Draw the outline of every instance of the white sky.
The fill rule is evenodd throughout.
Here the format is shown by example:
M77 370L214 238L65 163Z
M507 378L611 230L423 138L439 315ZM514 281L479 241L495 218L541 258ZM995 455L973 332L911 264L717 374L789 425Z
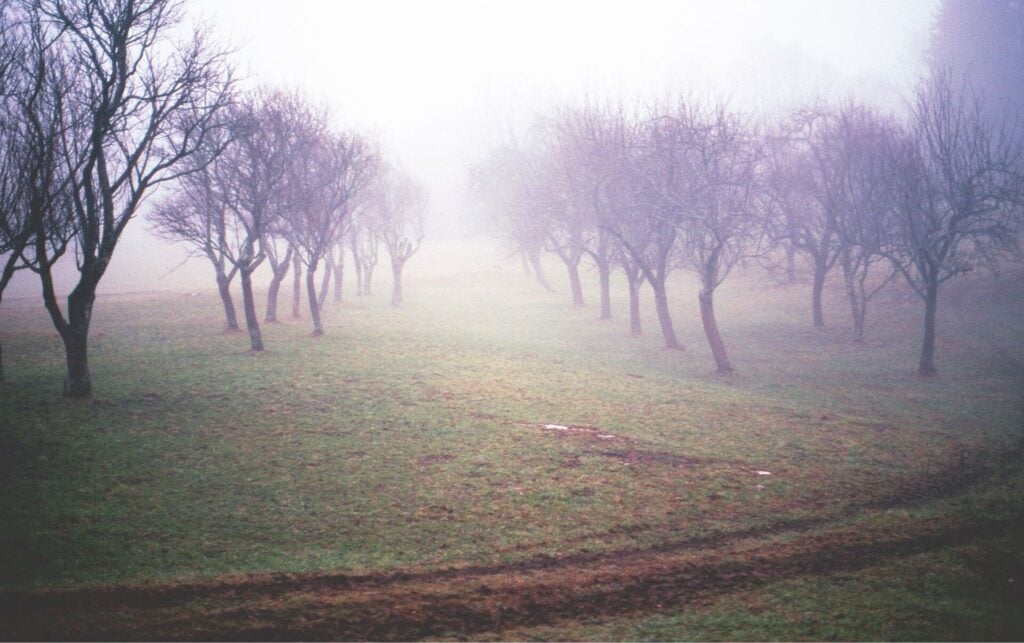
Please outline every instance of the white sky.
M427 240L459 236L469 209L464 194L466 167L511 125L520 125L549 106L588 95L598 98L623 97L627 102L662 97L673 88L728 96L736 107L769 110L816 96L845 97L848 93L894 108L918 76L937 0L634 0L627 2L560 0L537 1L399 0L186 0L186 14L210 26L216 38L237 48L236 63L248 82L299 87L314 99L326 100L334 106L340 125L357 127L381 135L387 150L428 187L432 201ZM104 291L211 287L210 268L198 258L175 270L186 254L182 248L153 240L142 217L129 226L102 285ZM39 292L35 281L20 277L10 295Z
M663 94L671 88L721 92L739 106L771 108L812 95L844 95L852 90L865 99L895 106L899 91L916 77L937 0L771 0L635 1L522 0L514 2L445 1L190 0L186 8L238 48L241 71L253 81L296 86L335 105L340 121L380 133L390 151L431 188L436 232L450 233L458 219L450 211L464 208L461 195L467 163L481 154L497 133L550 105L589 94L600 98L621 95L628 99Z

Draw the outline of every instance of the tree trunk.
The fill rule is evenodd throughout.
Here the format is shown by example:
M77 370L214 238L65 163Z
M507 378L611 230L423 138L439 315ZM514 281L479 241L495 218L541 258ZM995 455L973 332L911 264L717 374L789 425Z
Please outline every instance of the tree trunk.
M795 282L797 277L796 264L796 249L792 246L786 246L786 267L787 283L791 284Z
M292 319L301 319L301 271L302 267L301 260L297 251L293 256L293 273L292 296L292 311L291 315Z
M343 291L342 287L343 283L344 257L344 250L339 248L338 258L336 262L333 261L333 254L332 259L334 274L334 287L333 298L335 302L342 302L343 296Z
M362 261L358 254L353 252L353 262L355 273L357 292L357 296L363 296L363 266Z
M699 305L703 328L714 358L717 372L721 374L732 373L733 369L727 356L725 346L718 329L714 311L713 301L714 289L706 285L701 288L699 295Z
M42 285L44 305L65 347L67 369L68 373L63 386L63 394L67 397L89 397L92 391L90 374L88 364L87 341L92 309L95 298L96 282L88 280L87 272L81 271L79 281L67 300L68 320L65 319L57 301L51 270L52 264L41 261L38 272ZM40 236L36 241L37 256L45 256L44 240Z
M642 333L642 328L640 312L640 291L642 284L638 270L631 273L627 271L629 295L630 319L630 331L632 336L640 336Z
M578 269L579 263L579 257L574 260L565 261L569 277L572 295L572 299L574 307L580 307L584 306L583 291Z
M280 287L288 272L291 266L292 260L291 254L292 250L290 247L288 253L283 261L272 267L272 278L268 289L265 321L272 323L277 322L277 315L278 299Z
M639 337L642 333L642 329L640 313L640 291L644 281L645 276L639 266L635 262L625 261L622 265L627 278L630 302L630 321L631 335Z
M67 365L67 376L64 383L63 396L77 398L90 396L92 392L91 385L91 380L88 363L87 336L75 331L64 336L63 341L65 349Z
M853 329L853 335L855 343L863 343L864 339L863 329L864 315L866 308L866 302L863 298L863 288L858 288L855 269L852 260L844 254L841 260L845 287L851 309L851 314Z
M226 317L226 331L238 331L239 327L236 313L230 289L232 278L222 272L217 275L217 281L218 289Z
M596 262L599 273L600 289L600 307L601 309L599 318L605 320L612 319L610 289L611 267L609 261L600 261Z
M858 294L859 306L854 316L854 339L856 343L864 343L864 331L869 300L869 296L866 290L864 282L866 275L862 275L856 285Z
M663 336L664 344L666 349L677 350L682 348L681 344L677 340L670 312L664 278L656 281L649 280L654 294L655 303L661 329Z
M317 296L318 309L322 311L324 309L330 284L333 272L333 265L329 258L324 262L325 266L324 274L322 279L318 297Z
M825 326L823 314L823 307L822 300L827 271L826 267L823 262L815 260L812 290L812 303L813 325L816 328L822 328Z
M95 299L95 287L80 282L68 298L67 306L68 322L60 331L65 350L67 366L67 376L64 382L63 391L64 396L77 398L90 396L92 392L88 357L87 342L93 304Z
M323 330L317 296L315 281L316 262L307 267L306 276L307 297L313 326L313 335L318 336L323 335Z
M934 358L936 334L936 326L937 304L938 284L936 280L931 280L926 286L925 299L924 334L918 372L922 376L932 376L937 372L934 363Z
M241 274L241 281L243 297L243 307L251 345L251 350L255 352L259 352L264 350L262 339L257 316L251 278L253 268L240 270Z
M372 296L372 278L376 263L365 262L363 268L363 276L364 282L362 290L364 295L368 296Z
M529 260L537 280L547 292L553 292L553 289L550 285L547 280L541 264L539 251L530 251L529 256Z
M403 263L401 262L392 260L393 278L392 306L400 306L403 300L402 287L402 275Z

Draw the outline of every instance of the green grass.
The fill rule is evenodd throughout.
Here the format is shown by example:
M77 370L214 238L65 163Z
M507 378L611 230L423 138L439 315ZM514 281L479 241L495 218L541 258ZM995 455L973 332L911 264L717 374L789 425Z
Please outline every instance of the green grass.
M154 582L269 571L373 571L509 561L534 556L642 547L805 519L846 520L864 509L910 501L933 483L986 464L1021 439L1024 296L1016 288L980 280L953 290L941 307L938 378L914 377L920 313L917 303L893 297L872 309L865 346L849 342L840 293L830 301L828 330L810 329L805 286L776 287L755 274L725 285L718 301L721 328L738 374L716 377L699 328L695 291L688 279L676 279L673 306L685 352L662 351L652 310L645 310L645 337L629 338L623 288L616 290L616 321L596 321L596 305L573 310L566 292L546 294L517 272L490 267L436 276L408 274L406 306L390 309L383 294L330 306L325 337L311 338L307 320L265 326L266 353L251 355L244 334L224 334L215 293L101 296L95 309L91 350L95 400L61 399L62 350L37 301L4 301L0 319L8 381L0 385L0 589L24 589ZM703 609L530 633L553 638L948 638L975 638L1024 630L974 629L1003 608L984 592L969 600L976 610L946 628L929 610L951 615L962 609L972 561L1016 551L995 537L839 577L808 577L725 598ZM596 431L567 434L542 428L547 423L591 427ZM947 516L959 511L925 501L924 511ZM915 613L930 629L893 615Z

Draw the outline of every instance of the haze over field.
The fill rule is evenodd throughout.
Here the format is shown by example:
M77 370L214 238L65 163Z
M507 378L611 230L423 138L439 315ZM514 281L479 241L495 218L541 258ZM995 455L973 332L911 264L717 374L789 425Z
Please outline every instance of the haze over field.
M727 97L736 108L770 114L819 97L837 99L850 95L888 109L898 109L922 72L937 0L734 1L718 2L320 2L314 1L188 0L185 16L209 27L215 39L231 44L245 85L284 85L331 104L338 123L374 133L431 194L426 244L480 237L482 227L467 188L467 169L501 136L524 129L538 112L587 96L640 102L660 99L672 90L694 90ZM127 230L99 292L160 289L206 290L214 287L206 260L188 260L184 247L153 239L144 215L160 195L154 192ZM19 274L4 294L9 297L38 296L39 286L33 275ZM57 288L63 292L70 288L72 267L65 265ZM434 264L414 256L412 271Z
M0 0L0 640L1024 640L1024 404L1024 2L1017 0L420 3L215 0Z

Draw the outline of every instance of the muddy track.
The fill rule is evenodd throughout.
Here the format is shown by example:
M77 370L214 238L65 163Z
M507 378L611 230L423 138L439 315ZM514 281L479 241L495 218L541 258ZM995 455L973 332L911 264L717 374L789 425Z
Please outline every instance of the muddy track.
M795 577L855 570L888 560L997 534L1004 525L923 524L914 528L798 530L780 533L785 539L750 538L715 547L697 548L674 554L642 552L611 555L586 563L552 559L549 565L527 570L513 566L478 567L408 575L254 578L233 582L5 597L1 610L6 639L222 639L251 640L338 639L401 640L451 636L473 636L582 618L651 612L666 606L697 606L717 596Z
M952 519L917 521L886 519L872 521L829 518L783 521L770 526L662 543L654 547L560 556L536 556L512 563L370 574L256 575L207 582L0 594L0 639L70 639L405 640L432 637L472 637L590 617L653 612L663 607L698 606L714 597L796 577L856 570L891 559L993 536L1024 525L1024 518L990 524L957 522ZM860 519L893 508L917 506L928 501L957 494L969 483L987 482L999 468L985 467L986 472L972 471L893 500L861 507ZM1019 450L1014 450L999 460L1016 459Z

